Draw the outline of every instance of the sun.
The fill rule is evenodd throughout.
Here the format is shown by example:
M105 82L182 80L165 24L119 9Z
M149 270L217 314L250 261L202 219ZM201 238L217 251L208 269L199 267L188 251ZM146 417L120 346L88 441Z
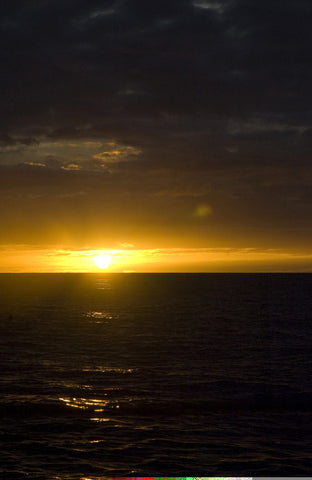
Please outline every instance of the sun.
M103 254L92 257L94 258L93 259L93 260L96 266L101 269L106 269L110 265L112 258L111 260L111 256Z

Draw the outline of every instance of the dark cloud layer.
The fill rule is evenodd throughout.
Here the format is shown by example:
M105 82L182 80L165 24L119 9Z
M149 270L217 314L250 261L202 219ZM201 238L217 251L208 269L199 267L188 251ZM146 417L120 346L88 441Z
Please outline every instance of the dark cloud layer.
M235 243L308 245L311 240L310 222L312 173L310 164L312 107L311 80L312 9L309 0L275 2L264 0L193 0L109 0L105 1L43 0L4 2L0 22L1 58L0 99L1 103L0 144L1 196L5 207L2 220L2 241L45 239L44 235L57 242L60 230L71 239L78 238L79 225L85 225L92 233L87 241L101 235L113 241L112 228L120 241L135 241L135 236L154 238L160 234L174 242L198 244ZM199 219L192 214L200 204L211 206L212 215ZM32 224L31 233L27 232L27 222ZM106 219L106 229L98 219Z

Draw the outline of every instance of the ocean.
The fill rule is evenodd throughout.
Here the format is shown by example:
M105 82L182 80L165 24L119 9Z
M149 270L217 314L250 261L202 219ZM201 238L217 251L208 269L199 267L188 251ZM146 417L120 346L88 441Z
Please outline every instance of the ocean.
M312 274L0 274L0 364L1 368L0 479L69 480L96 480L113 476L192 475L217 476L307 476L311 474L312 335Z

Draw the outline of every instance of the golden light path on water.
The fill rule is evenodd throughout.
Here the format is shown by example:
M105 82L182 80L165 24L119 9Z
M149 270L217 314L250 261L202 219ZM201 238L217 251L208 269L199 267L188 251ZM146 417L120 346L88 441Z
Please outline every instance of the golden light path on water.
M96 422L112 421L111 419L102 416L104 411L105 414L112 413L120 408L120 404L117 400L113 400L106 398L111 390L118 390L118 387L110 387L102 394L101 398L95 398L94 396L76 397L59 397L58 400L68 407L87 411L91 415L90 420ZM130 375L134 372L134 368L125 368L100 365L95 366L87 366L82 370L87 373L113 375L117 374L122 375ZM132 398L128 398L127 402L132 402ZM88 386L85 386L85 391L89 390ZM101 416L94 416L99 415Z

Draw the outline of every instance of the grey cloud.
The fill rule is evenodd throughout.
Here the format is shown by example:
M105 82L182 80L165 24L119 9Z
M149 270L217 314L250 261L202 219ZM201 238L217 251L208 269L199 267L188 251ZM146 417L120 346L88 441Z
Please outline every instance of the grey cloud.
M301 229L302 237L308 226L311 136L311 75L310 56L312 12L309 1L230 0L221 2L210 0L103 0L7 1L0 24L0 41L7 46L0 51L3 73L0 82L0 98L3 114L0 125L1 166L1 185L5 190L7 185L34 195L41 195L44 188L49 192L45 200L46 210L52 216L54 198L61 213L61 198L78 202L81 216L87 224L93 208L99 216L103 205L114 216L118 210L118 199L129 199L129 208L122 218L155 218L155 224L177 225L176 216L183 223L181 211L185 212L185 229L194 227L188 215L196 207L199 196L214 209L206 231L202 225L198 231L207 239L209 229L226 222L233 227L243 220L267 231L275 224L285 227L287 221ZM120 163L104 145L113 141L143 152ZM66 145L76 141L97 141L104 146L84 157L83 152L70 153ZM64 142L64 150L59 152L42 150L42 142ZM87 192L79 197L70 192ZM36 205L36 198L28 199Z
M200 113L205 116L218 115L225 120L229 114L239 119L259 111L292 114L288 96L289 89L294 89L287 79L290 74L295 82L305 83L303 74L296 76L289 58L289 41L285 36L286 29L294 26L289 24L294 10L300 22L301 40L292 47L296 52L296 65L306 66L304 43L309 41L308 26L303 3L297 10L288 2L282 12L266 3L223 2L223 14L221 18L215 14L213 8L197 8L190 2L147 2L132 1L118 2L54 2L41 5L32 2L18 12L17 17L31 28L32 36L25 40L25 29L14 30L8 64L8 79L13 80L14 97L6 94L6 101L9 125L18 127L18 117L23 124L26 116L36 123L40 122L48 127L71 128L71 123L76 126L103 124L103 135L108 118L118 127L124 118L126 123L139 118L160 116L164 112L188 115L192 119ZM75 31L74 21L85 18L85 29ZM303 101L303 92L291 90L298 104ZM129 89L146 95L119 95ZM281 34L272 45L272 36L277 29ZM100 10L113 11L110 15L95 15ZM36 97L30 112L28 97ZM142 131L143 136L151 132Z

